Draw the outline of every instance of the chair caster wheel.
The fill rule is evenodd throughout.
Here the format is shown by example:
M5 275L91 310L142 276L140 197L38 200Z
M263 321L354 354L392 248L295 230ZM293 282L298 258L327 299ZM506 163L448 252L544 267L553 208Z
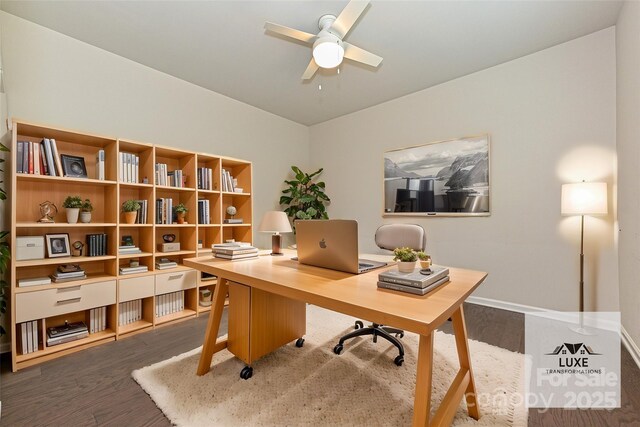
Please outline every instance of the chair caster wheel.
M394 360L394 362L397 366L401 366L403 364L404 360L403 356L398 355Z
M305 341L304 338L298 338L295 343L296 347L300 348L303 347Z
M338 344L333 348L334 353L339 355L343 349L343 345L342 344Z
M362 328L364 328L364 326L363 322L358 320L358 321L355 322L355 326L354 329L357 329L355 330Z
M398 338L402 338L404 337L404 333L400 332L402 333L398 333L394 335Z
M245 380L247 380L252 377L253 372L253 368L249 366L245 366L241 371L240 373L240 377Z

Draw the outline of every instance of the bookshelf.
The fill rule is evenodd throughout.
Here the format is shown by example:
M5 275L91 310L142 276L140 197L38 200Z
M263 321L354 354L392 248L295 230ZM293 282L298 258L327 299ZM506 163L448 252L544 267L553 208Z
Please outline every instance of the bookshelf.
M97 135L13 120L11 154L11 247L16 249L17 237L68 233L70 245L77 241L85 242L87 234L106 234L108 251L102 256L67 256L50 259L45 250L45 259L18 259L14 249L10 271L12 367L13 371L111 341L120 339L210 312L210 307L199 305L200 289L215 289L216 279L202 278L201 273L181 265L185 258L210 253L212 244L231 239L252 243L252 164L248 161L135 141ZM19 141L38 144L46 138L55 140L58 154L84 158L87 177L79 178L17 172L17 149ZM82 321L93 328L94 308L104 307L95 331L90 330L87 337L55 345L47 345L47 328ZM90 223L67 224L62 202L68 195L78 195L83 199L90 199L94 208ZM49 277L60 265L79 264L86 274L83 279L30 286L19 286L19 280ZM175 223L173 215L165 210L165 224L158 224L157 199L170 199L174 207L181 202L188 210L182 224ZM146 219L138 215L134 224L126 223L120 207L126 200L146 201ZM53 223L36 222L41 216L39 206L44 201L52 202L59 209ZM37 340L31 340L30 352L23 352L22 325L30 324L37 333ZM125 238L132 239L140 253L122 253L119 247ZM224 224L229 206L237 208L236 218L242 218L242 224ZM174 236L173 242L180 244L179 250L164 252L161 246L167 235ZM155 265L162 257L177 262L177 267L159 270ZM132 261L148 270L122 275L120 267L130 267ZM97 154L99 150L104 150L104 166L98 164ZM159 163L168 175L160 180L157 172ZM223 171L228 172L224 180L236 188L223 187ZM104 179L96 179L98 170L104 167Z

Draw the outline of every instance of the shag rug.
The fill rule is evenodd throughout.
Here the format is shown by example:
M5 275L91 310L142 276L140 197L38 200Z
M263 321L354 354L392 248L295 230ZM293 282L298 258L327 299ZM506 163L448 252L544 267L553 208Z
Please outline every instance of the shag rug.
M333 354L333 348L341 336L352 330L354 318L309 305L307 311L307 332L303 348L298 348L291 342L253 364L253 378L242 380L239 374L245 364L226 350L214 354L211 371L202 377L195 375L202 347L132 372L132 376L149 395L172 423L179 426L261 426L336 425L399 426L411 424L415 383L418 336L407 332L402 340L405 348L405 362L400 368L392 362L398 351L383 339L374 344L371 337L358 337L347 342L341 355ZM524 356L481 342L469 341L470 351L480 406L481 417L478 422L467 415L465 402L461 402L453 423L457 426L527 426L527 412L522 402L524 377ZM459 367L454 337L438 331L435 335L432 404L434 414Z

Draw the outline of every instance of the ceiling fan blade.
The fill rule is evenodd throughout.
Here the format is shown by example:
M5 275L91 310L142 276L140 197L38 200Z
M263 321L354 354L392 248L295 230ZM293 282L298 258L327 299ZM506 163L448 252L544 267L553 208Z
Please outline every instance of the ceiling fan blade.
M360 16L369 3L369 0L351 0L343 10L332 25L331 28L336 35L343 39Z
M373 67L378 67L382 61L383 58L349 43L343 42L344 51L344 57L349 59L355 61L369 65Z
M302 76L302 80L310 80L315 74L319 67L313 58L311 58L311 60L308 66Z
M266 30L283 35L287 37L309 43L315 39L317 35L308 33L270 22L266 22L264 26Z

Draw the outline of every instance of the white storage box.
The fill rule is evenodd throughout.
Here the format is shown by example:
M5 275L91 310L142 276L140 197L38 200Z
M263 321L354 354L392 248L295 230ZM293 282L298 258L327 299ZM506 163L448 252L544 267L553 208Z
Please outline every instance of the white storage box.
M43 236L18 236L16 239L16 260L25 260L44 259L45 255L44 238Z

